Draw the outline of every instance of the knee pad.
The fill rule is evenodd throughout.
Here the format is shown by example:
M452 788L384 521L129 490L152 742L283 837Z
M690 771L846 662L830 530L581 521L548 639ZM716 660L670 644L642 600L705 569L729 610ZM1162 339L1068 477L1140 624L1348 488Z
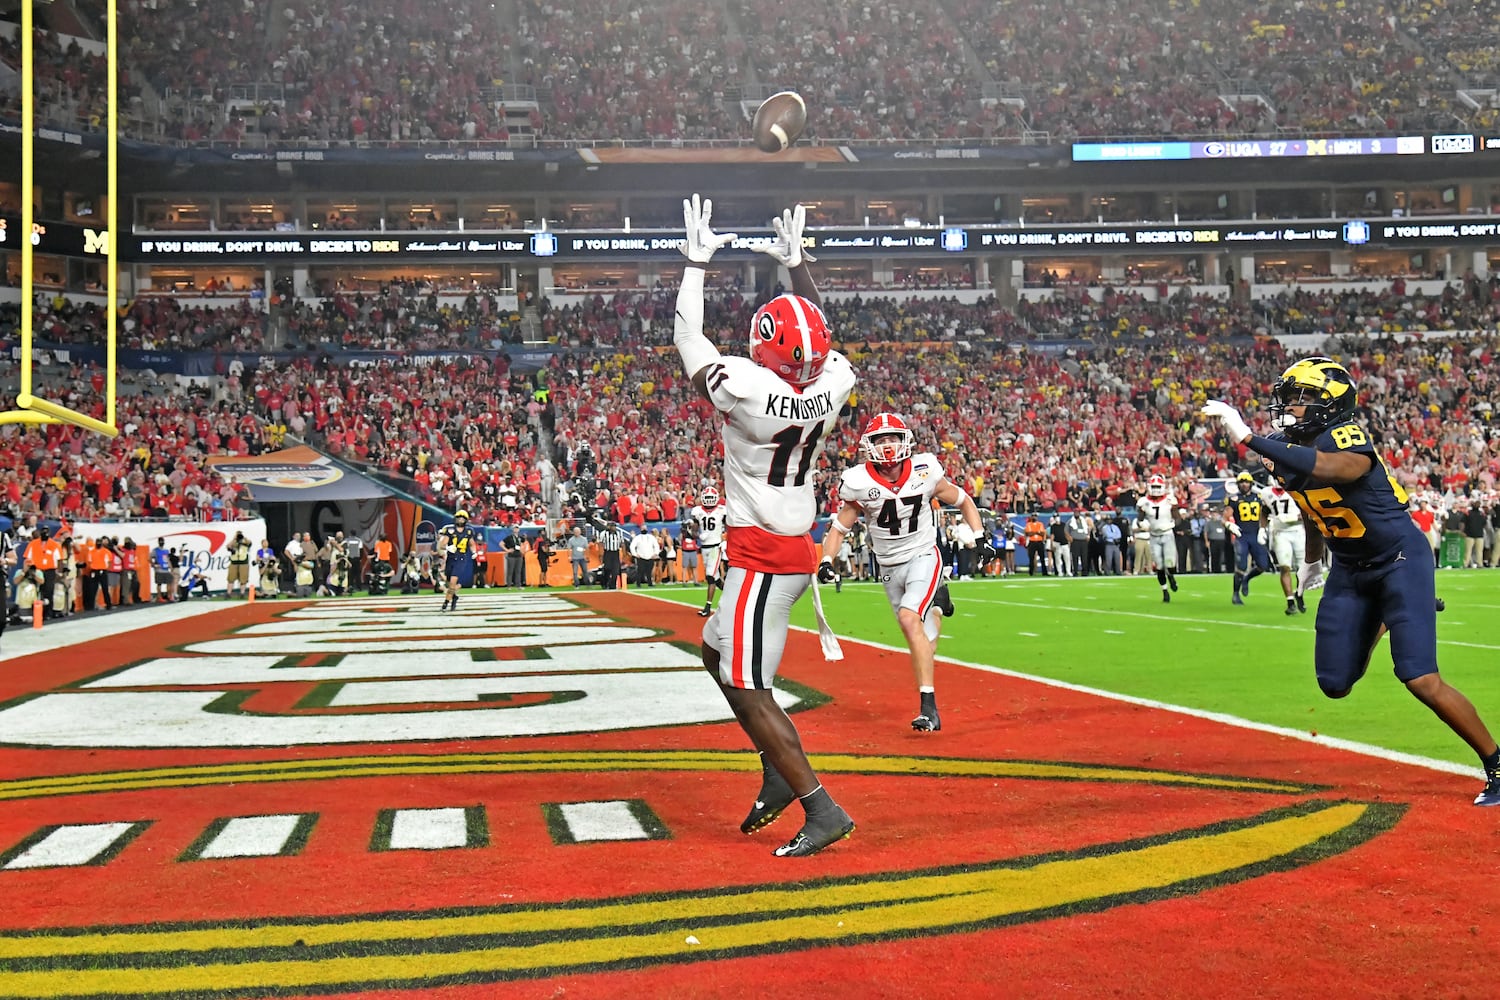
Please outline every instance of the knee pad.
M1337 688L1331 689L1320 680L1319 683L1320 688L1325 696L1330 699L1336 700L1344 698L1352 691L1352 687Z

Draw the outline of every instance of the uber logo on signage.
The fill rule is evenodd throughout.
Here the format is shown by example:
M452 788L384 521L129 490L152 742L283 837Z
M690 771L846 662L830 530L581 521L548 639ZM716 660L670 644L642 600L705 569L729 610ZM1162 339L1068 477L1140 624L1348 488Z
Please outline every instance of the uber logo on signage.
M959 228L950 228L944 230L942 234L942 249L949 252L961 252L967 249L968 241L966 230Z
M1371 234L1369 225L1363 221L1356 220L1345 223L1343 227L1343 238L1346 243L1353 245L1360 245L1368 242Z
M556 255L558 248L558 240L554 234L544 232L531 235L531 249L534 256L544 257Z

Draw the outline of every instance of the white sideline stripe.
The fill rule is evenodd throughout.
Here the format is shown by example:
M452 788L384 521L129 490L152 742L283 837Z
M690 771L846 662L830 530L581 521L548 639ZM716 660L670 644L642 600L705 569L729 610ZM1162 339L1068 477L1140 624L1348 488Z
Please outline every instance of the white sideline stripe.
M1150 613L1069 606L1049 605L1049 609L1084 613L1101 616L1112 615L1142 618L1160 621L1184 622L1180 617ZM1281 631L1308 632L1305 627L1227 620L1195 618L1191 621L1218 625ZM1032 609L1030 603L965 596L964 601ZM1490 645L1438 638L1439 645L1447 645L1488 650L1500 651L1500 645ZM1106 634L1122 634L1105 629Z
M1176 713L1238 728L1267 733L1375 758L1463 776L1483 775L1479 765L1468 765L1410 754L1360 742L1321 735L1313 736L1308 732L1256 722L1227 714L1207 711L1123 694L986 665L940 656L942 662L1114 701ZM842 642L895 653L909 653L906 648L870 641L841 637ZM795 630L816 635L816 630L793 625ZM639 595L680 605L683 603L648 595ZM1031 608L1029 604L990 601L989 603L1013 603L1017 606ZM966 596L964 600L984 600ZM1062 609L1093 611L1095 609ZM1273 628L1290 628L1282 626L1267 626Z
M651 839L650 835L642 826L625 801L600 801L562 804L558 808L571 836L577 842L640 840Z
M302 817L300 813L232 818L201 851L199 857L205 859L276 856L281 855Z
M4 865L6 870L54 867L79 866L88 864L111 847L121 838L135 828L135 822L61 826Z
M135 610L117 612L96 617L87 615L46 623L40 631L27 625L8 627L2 640L4 648L0 661L64 648L73 645L210 613L240 607L243 601L221 601L209 599L167 604L155 604Z
M393 816L389 844L391 850L415 849L428 850L466 847L468 843L466 812L463 808L397 809Z

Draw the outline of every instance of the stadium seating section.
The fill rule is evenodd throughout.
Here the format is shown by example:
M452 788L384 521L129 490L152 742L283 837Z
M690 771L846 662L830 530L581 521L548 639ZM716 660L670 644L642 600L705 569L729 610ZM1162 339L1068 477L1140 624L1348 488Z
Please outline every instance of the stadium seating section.
M813 111L808 134L815 142L1003 138L1056 141L1109 136L1266 135L1481 130L1497 125L1497 112L1483 96L1500 82L1500 7L1442 0L1386 0L1380 3L1279 0L1249 6L1222 0L1178 0L1145 6L1128 16L1105 0L1054 0L1017 6L974 0L874 0L859 4L808 4L787 0L664 1L652 4L607 0L422 3L418 0L183 0L124 0L123 109L132 133L159 140L494 141L733 140L743 138L754 96L781 87L801 90ZM104 59L65 39L66 20L56 13L38 22L37 79L44 115L96 128L103 110ZM103 3L77 0L67 9L98 32ZM0 40L0 59L17 67L20 51L13 40Z

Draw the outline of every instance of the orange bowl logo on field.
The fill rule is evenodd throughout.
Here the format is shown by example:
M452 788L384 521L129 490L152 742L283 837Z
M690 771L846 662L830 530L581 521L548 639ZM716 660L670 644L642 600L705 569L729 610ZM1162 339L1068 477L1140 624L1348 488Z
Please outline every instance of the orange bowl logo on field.
M43 653L13 662L0 683L0 883L9 904L0 916L0 993L27 996L239 996L461 985L561 975L666 975L679 964L1001 928L1187 895L1315 862L1369 840L1398 820L1402 806L1355 801L1308 782L1149 767L1102 760L1041 760L986 753L983 733L945 745L870 738L856 699L839 693L862 673L814 662L815 639L796 633L779 705L810 720L815 765L861 824L853 840L795 867L770 856L770 848L796 831L792 817L752 839L736 830L760 769L697 657L693 609L616 594L590 597L465 593L460 614L438 614L434 597L393 597L277 607L260 601L156 630L97 640L60 660ZM1038 829L1012 821L1065 796L1087 796L1091 821ZM664 981L623 979L610 993L652 995Z

